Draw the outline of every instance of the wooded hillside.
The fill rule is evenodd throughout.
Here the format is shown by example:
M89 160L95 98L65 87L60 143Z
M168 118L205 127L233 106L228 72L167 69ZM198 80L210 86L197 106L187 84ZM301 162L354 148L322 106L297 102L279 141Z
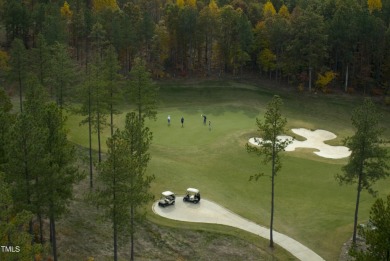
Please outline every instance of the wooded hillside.
M98 49L102 52L110 45L114 46L119 56L122 74L128 74L136 57L143 57L155 78L194 76L220 76L224 74L239 75L246 72L254 73L279 81L283 81L301 89L320 89L325 92L331 91L328 86L349 92L360 91L383 96L389 90L390 66L390 2L378 0L288 0L284 1L248 0L148 0L81 0L53 1L39 0L33 1L1 0L3 30L6 36L3 42L2 60L7 58L3 52L8 50L16 38L22 39L27 49L36 48L39 34L43 35L49 47L57 42L67 45L73 57L81 65L87 66L91 58L92 50Z

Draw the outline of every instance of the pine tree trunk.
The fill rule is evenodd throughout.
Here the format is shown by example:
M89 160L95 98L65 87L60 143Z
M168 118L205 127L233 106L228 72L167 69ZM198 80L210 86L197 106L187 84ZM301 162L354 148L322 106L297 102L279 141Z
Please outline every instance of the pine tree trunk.
M7 240L9 245L11 245L12 240L11 237L11 233L9 230L7 233ZM7 225L10 225L11 223L9 217L7 217L6 220Z
M359 177L358 182L357 193L356 204L354 218L354 224L353 237L352 241L355 245L356 241L357 227L358 218L358 214L360 198L361 190L362 190L361 186L362 178L362 174L360 174Z
M206 34L206 38L205 40L206 44L204 46L204 50L205 54L204 59L205 57L205 62L206 74L209 75L209 65L208 54L209 56L208 51L208 37Z
M43 65L43 59L42 50L42 46L38 47L40 48L39 52L40 50L40 82L43 87L44 85L44 80Z
M134 261L134 219L135 219L134 215L135 213L134 209L134 205L131 201L130 210L130 242L131 246L130 253L130 261ZM133 173L133 174L130 181L131 192L130 196L130 200L132 201L134 196L133 197L134 185L134 180L136 175L138 175L138 173ZM139 107L139 120L141 123L141 110ZM131 155L133 155L134 151L132 148L130 151ZM140 143L140 142L137 142L139 147ZM137 150L140 148L138 147L136 150ZM138 159L140 158L139 156ZM136 169L135 172L137 171Z
M55 220L52 214L50 218L50 223L52 238L52 252L54 260L55 261L59 260L58 259L57 257L56 240L56 235Z
M359 170L358 185L357 190L357 194L355 211L354 218L354 222L353 237L352 241L355 245L356 241L357 226L358 218L358 212L359 208L360 196L362 188L362 178L364 166L363 167L364 161L361 161L360 163ZM361 152L362 154L360 155L365 155L365 147L364 144ZM363 157L364 159L364 156Z
M213 38L211 38L210 41L210 48L209 52L208 65L208 70L210 76L211 74L212 67L213 55L213 45L212 47Z
M348 90L348 84L349 70L349 66L348 63L346 69L345 84L345 92L349 91Z
M111 83L110 94L110 125L111 137L112 137L114 132L113 119L113 88Z
M62 82L61 81L60 92L60 105L59 106L62 111L63 108L63 91L64 87Z
M270 245L268 245L272 248L274 247L273 236L273 228L274 210L274 189L275 171L275 147L276 137L275 137L273 146L272 159L272 178L271 187L272 185L271 194L271 211L270 230Z
M39 224L40 236L40 243L43 244L43 224L42 217L40 212L39 210L38 217Z
M128 65L127 70L127 72L130 72L131 70L131 51L130 53L129 48L126 48L127 54L127 67Z
M19 94L20 98L19 96L20 100L19 98L20 104L20 112L23 113L23 109L22 96L22 84L21 73L19 70L18 74L19 90Z
M27 146L25 138L23 141L24 165L25 178L26 190L26 194L27 204L30 205L31 205L31 195L30 191L29 174L27 156ZM30 219L29 224L29 231L30 235L33 235L33 228L32 219Z
M312 86L312 69L313 68L309 67L309 92L311 92Z
M93 171L92 166L93 168L92 155L92 135L91 110L91 99L90 86L89 88L88 86L89 90L88 96L89 94L88 101L88 117L89 135L89 154L90 180L90 188L93 188Z
M100 164L102 159L101 156L101 141L100 120L100 115L99 108L98 106L97 119L97 130L98 138L97 136L98 140L98 158Z
M139 123L141 123L142 115L142 106L141 97L142 99L141 94L141 80L139 77L138 82L138 104L139 102L138 107L138 117Z
M114 180L114 193L113 198L114 202L113 211L113 229L114 247L114 261L116 261L118 260L118 256L117 251L118 253L117 235L117 228L116 211L116 205L115 184L115 177Z
M134 211L134 207L132 203L131 208L131 215L130 234L131 239L130 240L131 244L131 248L130 261L134 261L134 213L135 215Z
M86 36L85 45L85 69L86 73L88 73L88 69L89 57L89 43L88 36Z

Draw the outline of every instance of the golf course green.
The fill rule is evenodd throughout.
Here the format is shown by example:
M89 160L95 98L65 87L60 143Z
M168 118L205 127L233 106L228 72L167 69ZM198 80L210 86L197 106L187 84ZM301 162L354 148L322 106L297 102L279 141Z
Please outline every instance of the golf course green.
M153 133L153 139L150 151L152 158L147 172L156 176L151 190L157 198L163 190L170 190L178 194L184 194L186 187L194 187L199 189L203 197L210 199L244 217L257 223L268 227L270 216L270 165L266 165L255 155L246 153L245 145L250 137L256 136L256 117L262 119L267 104L275 93L280 95L284 101L283 114L288 119L287 128L325 129L336 134L337 138L326 143L332 145L342 145L342 139L355 133L350 120L353 109L362 102L362 97L343 95L331 95L299 93L292 88L288 89L263 84L215 80L217 81L177 81L159 82L159 98L157 120L148 120L147 125ZM314 155L310 149L299 149L293 152L283 152L282 169L276 178L275 191L275 220L274 229L302 243L327 260L337 260L343 243L351 237L356 193L356 186L340 186L333 176L341 172L341 167L347 163L347 159L327 159ZM69 137L72 142L88 147L88 126L79 126L82 116L69 114L68 119ZM367 221L370 208L375 199L364 191L360 200L359 223ZM390 140L390 109L381 107L386 140ZM132 109L130 105L120 105L121 114L115 115L115 125L119 128L123 128L125 113ZM390 193L390 179L377 182L378 197L382 197ZM265 175L257 181L249 181L249 177L262 171ZM109 136L109 129L105 128L103 135L103 141ZM94 149L97 149L97 139L95 134L93 138ZM202 114L207 116L207 122L204 126ZM167 118L170 114L171 123L168 127ZM179 121L184 116L184 127ZM286 131L289 136L296 136L290 131ZM104 152L106 148L105 141L102 145Z

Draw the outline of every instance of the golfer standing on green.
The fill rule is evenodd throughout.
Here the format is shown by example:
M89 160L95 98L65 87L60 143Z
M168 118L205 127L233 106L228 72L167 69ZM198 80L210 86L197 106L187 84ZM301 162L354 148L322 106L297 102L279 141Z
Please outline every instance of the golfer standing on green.
M184 126L184 117L182 115L181 119L182 129Z

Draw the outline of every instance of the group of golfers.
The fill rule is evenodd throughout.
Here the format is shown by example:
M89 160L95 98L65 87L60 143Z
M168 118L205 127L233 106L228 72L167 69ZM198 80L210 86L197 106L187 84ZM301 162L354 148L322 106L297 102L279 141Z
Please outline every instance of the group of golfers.
M203 119L203 123L206 127L207 120L207 116L203 114L201 116ZM168 124L169 127L171 124L171 117L169 114L167 118ZM182 115L180 122L181 120L181 126L183 129L184 125L184 118ZM211 132L211 123L210 119L208 123L209 129Z

